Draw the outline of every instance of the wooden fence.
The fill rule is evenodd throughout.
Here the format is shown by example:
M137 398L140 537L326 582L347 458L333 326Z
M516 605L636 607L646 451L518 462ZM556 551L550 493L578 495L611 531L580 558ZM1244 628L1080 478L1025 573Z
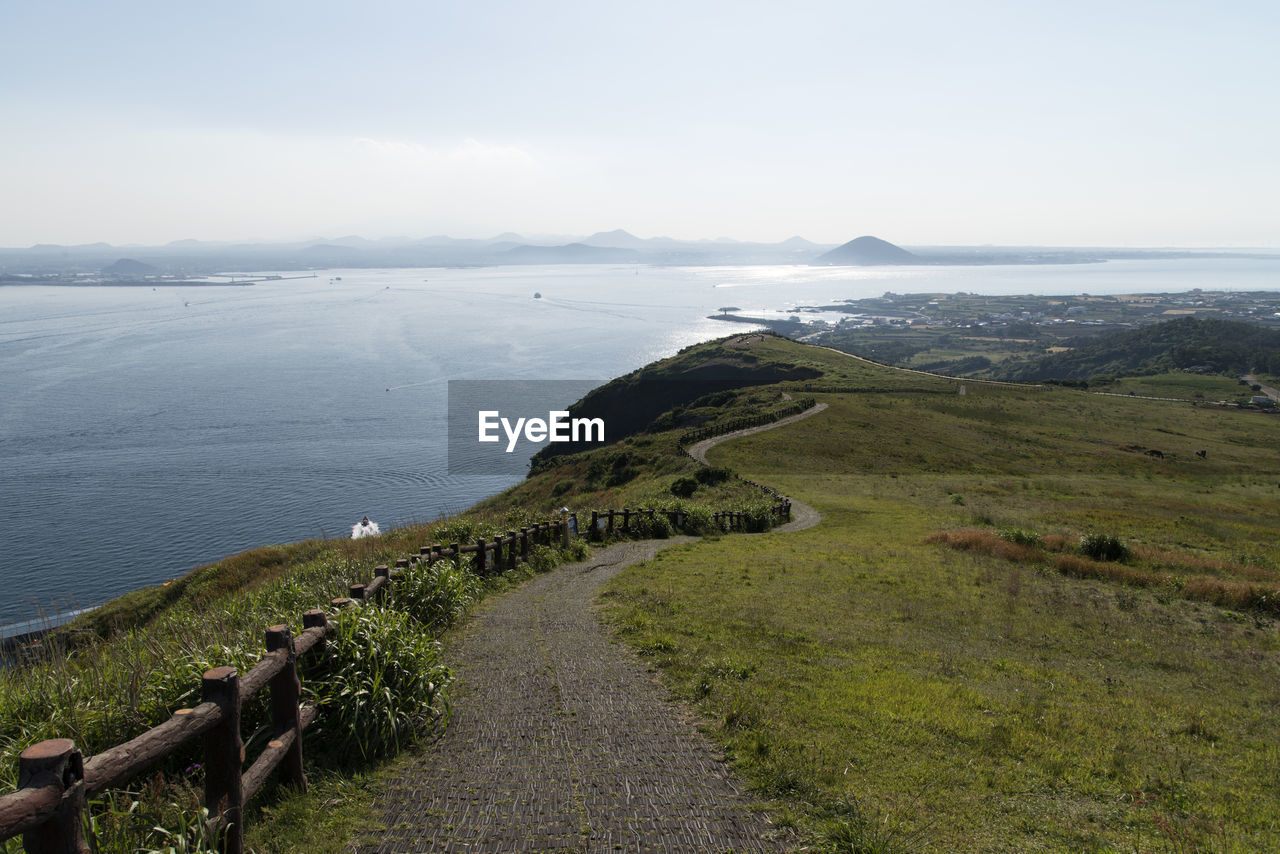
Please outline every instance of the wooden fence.
M304 655L324 655L325 641L334 628L326 611L315 609L303 614L303 631L295 638L287 625L274 625L265 631L266 653L242 676L234 667L215 667L202 674L202 702L194 708L177 710L170 718L133 739L85 759L70 738L46 740L26 748L19 758L19 789L0 797L0 842L21 834L27 854L80 854L90 851L83 837L82 816L88 798L121 785L196 738L203 737L205 802L222 851L237 854L243 850L243 806L279 768L281 781L306 789L302 750L302 733L317 717L317 709L301 704L297 660ZM394 569L378 565L370 582L349 585L348 596L332 600L331 607L338 611L366 600L382 601L389 584L416 563L474 555L476 572L482 576L512 568L528 558L531 544L569 543L569 519L541 523L476 543L422 546L415 556L396 560ZM240 724L242 706L265 688L269 690L273 737L246 771Z
M787 417L806 411L816 405L816 400L810 396L773 411L747 416L742 416L687 432L681 435L678 441L679 450L687 453L687 447L705 439L739 430L773 423Z
M593 540L598 540L619 532L629 534L632 530L632 521L646 518L651 520L660 515L666 518L675 531L687 530L689 513L683 510L634 509L625 508L621 510L593 510L588 537ZM726 532L747 530L747 523L751 514L735 511L724 511L712 513L712 519L719 529ZM776 523L788 521L791 517L791 501L772 489L747 481L753 485L766 490L781 500L769 508L770 520Z

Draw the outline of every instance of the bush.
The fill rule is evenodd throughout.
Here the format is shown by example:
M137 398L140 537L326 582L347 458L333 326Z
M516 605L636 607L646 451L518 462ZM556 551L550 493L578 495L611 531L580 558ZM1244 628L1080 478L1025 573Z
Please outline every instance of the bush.
M1078 547L1080 553L1095 560L1104 561L1125 561L1131 557L1131 551L1120 539L1112 535L1093 533L1083 536Z
M631 536L642 539L666 539L672 535L673 529L667 517L662 511L657 511L651 518L647 515L641 515L631 518Z
M1034 547L1043 547L1043 542L1041 537L1038 533L1018 528L1006 528L998 531L998 536L1002 539L1015 544Z
M392 607L403 611L433 634L448 628L463 614L480 590L480 580L467 569L455 566L452 561L440 560L429 565L421 564L409 569L390 588Z
M716 467L705 467L697 470L694 476L698 483L705 485L715 485L730 479L733 475L732 471L726 468Z
M672 495L682 498L686 498L690 497L695 493L699 486L698 480L690 477L680 477L673 482L669 489Z
M697 505L683 506L679 508L683 518L683 529L685 533L697 535L717 534L721 532L714 520L712 511L708 508Z
M391 754L429 732L446 718L442 692L451 680L451 671L440 662L439 646L404 613L367 604L343 612L336 621L336 631L329 637L327 653L306 674L302 683L321 713L316 723L317 733L310 741L333 751L335 757L368 759Z
M551 490L551 497L558 497L568 492L574 487L575 483L572 479L565 479L556 483Z

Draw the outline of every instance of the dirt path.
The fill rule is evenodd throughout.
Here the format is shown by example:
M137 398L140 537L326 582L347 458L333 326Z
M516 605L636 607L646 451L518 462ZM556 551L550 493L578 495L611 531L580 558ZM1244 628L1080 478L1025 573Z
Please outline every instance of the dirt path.
M733 439L778 428L818 413L828 408L828 403L822 402L798 414L768 424L740 430L703 440L689 447L686 452L700 463L708 465L706 454L714 446ZM785 532L799 531L816 525L821 519L820 513L813 507L790 497L792 520L771 530Z
M778 428L818 413L828 408L828 403L818 403L812 407L800 413L779 420L775 422L732 432L700 441L689 447L686 452L697 461L707 465L706 453L711 448L726 441Z
M710 743L696 730L687 713L667 699L634 655L608 638L591 605L602 585L626 566L652 558L660 548L692 539L686 538L618 544L594 553L589 560L536 577L511 592L484 602L445 652L457 675L451 723L441 740L405 762L381 799L388 829L379 843L361 850L367 852L433 851L450 852L760 852L786 850L740 790Z
M1280 390L1270 386L1265 385L1261 385L1255 376L1251 374L1247 374L1241 378L1250 385L1259 384L1261 393L1266 395L1275 401L1280 402Z

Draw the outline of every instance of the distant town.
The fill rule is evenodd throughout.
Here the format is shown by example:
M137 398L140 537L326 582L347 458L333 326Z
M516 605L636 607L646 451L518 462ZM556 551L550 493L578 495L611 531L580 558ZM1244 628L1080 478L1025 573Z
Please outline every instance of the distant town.
M835 331L911 329L962 330L1003 339L1039 339L1043 337L1077 337L1117 329L1134 328L1183 316L1215 317L1280 328L1280 292L1268 291L1230 292L1197 290L1187 292L1150 294L1061 296L1025 295L990 296L973 293L884 294L879 297L847 300L825 305L797 306L785 320L753 317L732 311L724 311L715 319L763 324L785 335L807 337ZM832 320L833 312L846 316Z

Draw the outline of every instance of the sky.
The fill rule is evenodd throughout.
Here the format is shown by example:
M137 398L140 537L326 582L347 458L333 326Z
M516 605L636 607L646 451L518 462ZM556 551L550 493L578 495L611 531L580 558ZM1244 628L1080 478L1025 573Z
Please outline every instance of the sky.
M777 241L796 235L830 244L868 233L905 245L1280 246L1280 4L1265 2L922 1L592 2L225 0L217 4L0 0L0 208L0 246L336 237L488 237L503 232L582 235L621 227L637 235Z

